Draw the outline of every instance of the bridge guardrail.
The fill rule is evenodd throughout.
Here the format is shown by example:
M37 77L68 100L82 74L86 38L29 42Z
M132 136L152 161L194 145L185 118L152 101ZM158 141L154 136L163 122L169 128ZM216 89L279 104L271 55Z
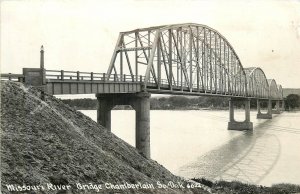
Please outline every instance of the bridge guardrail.
M123 82L144 82L145 78L145 76L128 75L124 74L123 75L117 74L111 74L109 78L109 80L106 73L83 72L77 71L52 70L45 70L45 75L46 79L53 80L61 80L88 81L99 81L114 82L118 81ZM5 74L1 74L1 80L7 80L19 82L24 82L25 75L21 74L17 74L7 73ZM169 81L166 79L161 79L160 82L161 85L168 85ZM157 82L152 78L150 78L148 82L149 83L155 84ZM184 87L188 87L189 85L185 82L183 82L182 85Z
M1 74L1 80L5 80L3 81L8 80L18 82L24 82L24 78L25 78L23 74L16 74L9 73L5 74Z
M64 81L64 80L85 81L93 81L114 82L144 82L145 78L145 76L141 76L122 74L124 75L118 74L112 74L108 77L106 73L83 72L78 71L74 71L54 70L45 70L46 74L46 79L55 80L60 80ZM161 85L169 85L169 80L165 79L161 79L160 82ZM189 87L189 85L187 82L183 82L176 85L184 87ZM156 80L153 78L149 78L148 83L152 84L156 84Z
M118 81L125 82L143 82L145 78L145 76L128 75L124 74L123 75L117 74L112 74L108 77L106 73L83 72L76 71L52 70L51 70L45 70L46 74L46 79L55 80L66 80L85 81L105 81L110 82L108 81L114 82Z
M118 74L112 74L108 77L106 73L83 72L78 71L74 71L54 70L46 70L46 79L55 80L60 80L64 81L64 80L85 81L93 81L114 82L144 82L145 78L145 76L141 76L122 74L124 75ZM161 79L160 82L161 85L168 85L169 81L166 79ZM148 79L148 83L152 84L156 84L156 81L152 78ZM184 82L182 84L183 87L188 87L188 83Z

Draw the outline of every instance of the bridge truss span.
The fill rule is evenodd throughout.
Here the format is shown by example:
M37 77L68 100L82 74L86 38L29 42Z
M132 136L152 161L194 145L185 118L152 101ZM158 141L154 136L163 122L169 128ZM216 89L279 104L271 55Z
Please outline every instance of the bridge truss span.
M217 31L205 25L193 24L188 24L182 24L161 26L132 30L134 31L121 32L111 60L107 74L109 79L111 74L122 75L118 78L121 80L123 74L129 74L133 79L142 73L145 77L144 84L144 90L155 92L173 93L178 92L202 93L247 97L247 81L246 74L239 58L230 43Z
M274 100L279 100L283 99L283 92L282 87L281 85L277 85L276 81L273 79L268 79L269 89L269 99Z
M267 98L265 99L269 98L269 86L268 81L262 69L258 67L250 67L244 69L247 76L247 95L250 97Z

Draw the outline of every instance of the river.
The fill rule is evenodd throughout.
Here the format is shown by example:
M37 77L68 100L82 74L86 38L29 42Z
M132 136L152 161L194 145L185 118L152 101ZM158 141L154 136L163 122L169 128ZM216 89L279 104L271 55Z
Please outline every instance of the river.
M151 120L151 158L164 166L175 174L186 178L201 177L205 177L214 180L238 180L247 183L253 183L268 186L278 183L287 183L300 184L300 112L284 112L279 115L273 115L273 119L269 120L260 120L256 119L256 112L251 110L251 120L254 125L254 131L231 131L227 130L227 124L229 115L228 111L202 110L171 111L169 110L152 110L150 114ZM135 112L132 110L112 110L112 132L133 146L135 146ZM96 121L97 114L95 110L82 110L82 112ZM235 111L236 120L243 120L244 115L244 111L240 110Z

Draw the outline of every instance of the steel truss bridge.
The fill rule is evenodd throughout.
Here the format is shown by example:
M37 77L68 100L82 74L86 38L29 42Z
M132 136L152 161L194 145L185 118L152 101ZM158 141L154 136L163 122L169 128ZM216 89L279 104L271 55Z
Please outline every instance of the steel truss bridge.
M116 76L117 80L124 81L124 74L128 75L127 80L134 81L143 81L143 90L153 93L162 93L195 95L212 94L221 96L242 97L282 99L283 98L281 86L276 84L275 80L269 82L262 69L257 67L243 68L242 64L237 54L232 46L225 37L215 30L205 25L193 24L178 24L138 29L120 33L107 73L107 80L112 76ZM143 79L139 80L139 75L144 75Z
M184 24L166 25L137 29L120 33L106 74L102 73L57 70L45 70L44 65L44 50L41 48L41 63L40 68L23 68L23 74L1 74L1 79L16 80L33 86L40 87L43 91L53 95L66 94L90 94L95 93L99 101L98 122L110 129L110 111L117 104L131 104L136 111L136 133L137 138L136 143L138 150L146 156L150 158L150 131L149 116L150 104L148 99L151 93L160 94L187 95L202 96L204 95L230 97L230 121L227 129L253 129L249 114L250 108L249 99L253 98L258 100L258 113L257 118L272 118L272 101L276 101L277 108L275 112L279 113L280 101L283 106L283 89L274 79L268 79L262 69L258 67L250 67L244 68L235 50L228 40L217 31L207 26L191 23ZM234 121L233 105L236 100L245 100L246 118L244 122L238 122ZM265 115L260 112L260 100L268 100L268 111Z

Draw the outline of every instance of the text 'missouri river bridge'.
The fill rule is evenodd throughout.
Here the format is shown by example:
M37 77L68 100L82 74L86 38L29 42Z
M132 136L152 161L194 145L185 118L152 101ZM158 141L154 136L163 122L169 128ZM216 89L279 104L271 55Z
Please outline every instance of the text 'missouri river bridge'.
M107 72L101 73L70 71L60 71L48 70L44 68L44 50L41 48L41 68L23 68L23 74L2 74L2 79L17 80L33 86L39 87L47 93L55 95L70 94L90 94L95 93L99 103L97 121L109 130L111 129L111 111L115 105L130 105L136 110L136 149L150 159L150 93L159 94L204 96L218 96L229 97L230 119L227 129L236 130L246 130L253 129L253 125L250 121L250 98L257 99L258 118L271 119L273 113L279 113L283 106L283 94L281 85L278 85L274 79L267 79L262 69L258 67L244 68L236 52L227 39L214 29L204 25L188 23L187 24L165 25L138 29L120 33ZM234 121L234 104L238 101L243 101L245 105L245 121L241 122ZM264 114L260 112L260 101L268 101L268 111ZM272 110L272 101L276 101L276 110Z

